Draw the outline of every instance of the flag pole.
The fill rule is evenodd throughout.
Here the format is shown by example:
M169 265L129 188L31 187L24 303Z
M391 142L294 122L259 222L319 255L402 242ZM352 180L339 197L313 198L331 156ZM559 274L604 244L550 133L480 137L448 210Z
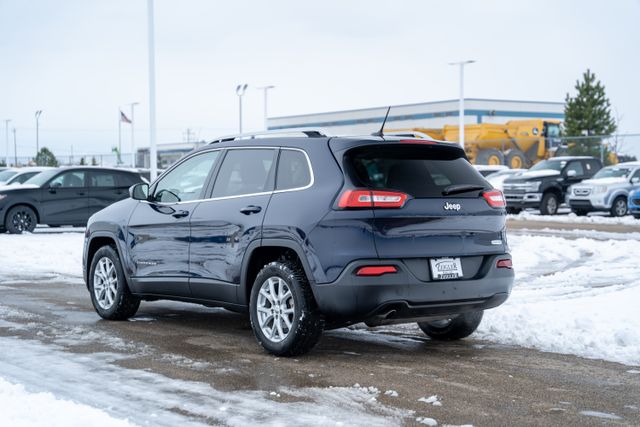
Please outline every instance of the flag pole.
M121 141L122 142L121 128L122 120L122 114L121 110L119 110L118 119L118 146L117 161L117 165L120 165Z

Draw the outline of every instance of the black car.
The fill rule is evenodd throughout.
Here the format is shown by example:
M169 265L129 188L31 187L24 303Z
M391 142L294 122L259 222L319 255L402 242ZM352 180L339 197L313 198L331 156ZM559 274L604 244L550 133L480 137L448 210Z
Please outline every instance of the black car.
M201 148L182 159L152 184L138 184L131 189L131 198L118 202L90 217L84 247L84 276L95 309L104 319L125 319L136 314L141 300L172 299L249 312L253 330L260 344L272 354L289 356L304 353L316 344L322 331L364 321L370 325L415 322L433 339L451 340L466 337L478 327L484 311L505 302L515 279L505 233L505 199L470 164L459 144L393 137L328 137L318 131L306 131L307 137L280 137L228 138Z
M568 188L574 184L591 177L602 168L602 162L594 157L582 156L564 156L553 158L539 162L527 171L504 181L503 186L504 196L507 203L507 212L512 213L519 213L522 209L529 208L539 209L542 215L556 215L560 204L564 203Z
M135 184L144 182L138 173L126 170L97 167L68 167L43 171L20 186L0 189L0 231L13 233L32 232L38 223L53 226L69 225L74 226L84 226L91 215L115 202L128 197L128 188Z

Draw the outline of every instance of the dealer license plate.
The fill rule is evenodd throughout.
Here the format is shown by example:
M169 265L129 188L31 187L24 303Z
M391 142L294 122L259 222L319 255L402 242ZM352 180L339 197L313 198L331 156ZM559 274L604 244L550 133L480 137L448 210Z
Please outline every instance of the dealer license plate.
M447 257L445 258L438 258L430 259L431 272L434 280L444 280L455 279L463 277L463 273L460 258L458 257Z

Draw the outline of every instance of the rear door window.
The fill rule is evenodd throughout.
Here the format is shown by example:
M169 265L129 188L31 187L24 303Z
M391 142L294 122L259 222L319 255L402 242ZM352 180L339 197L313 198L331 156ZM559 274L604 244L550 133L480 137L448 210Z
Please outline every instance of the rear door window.
M212 198L245 195L267 192L273 189L273 174L274 157L276 150L272 149L231 149L227 153L221 166L215 182Z
M405 146L391 145L386 147L374 146L359 147L348 152L346 156L346 167L354 185L367 188L378 189L399 190L416 198L443 197L443 191L451 186L463 185L476 186L481 189L466 192L456 193L454 197L477 197L479 191L492 188L487 181L479 174L461 154L459 150L447 147L431 146Z
M116 187L116 174L109 172L102 172L92 171L90 175L90 186L93 187L111 188Z
M280 155L278 164L276 190L285 190L305 187L311 183L311 173L307 159L304 153L300 151L287 149L282 149Z

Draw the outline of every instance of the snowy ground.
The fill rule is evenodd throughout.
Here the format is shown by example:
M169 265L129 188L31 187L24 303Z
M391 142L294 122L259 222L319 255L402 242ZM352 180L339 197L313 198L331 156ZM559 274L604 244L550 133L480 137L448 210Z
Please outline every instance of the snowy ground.
M497 309L487 311L482 324L475 337L505 344L512 344L544 350L612 361L633 365L640 365L640 318L637 314L638 301L640 301L640 240L625 240L624 235L603 239L601 233L581 231L570 238L516 234L509 237L516 274L516 283L509 301ZM0 247L0 277L37 274L49 277L66 277L81 281L82 233L61 233L63 234L3 235ZM587 236L594 233L594 238L574 238L578 235ZM606 233L607 238L616 233Z
M58 330L52 344L7 337L0 338L0 348L11 348L11 357L0 357L0 425L132 425L173 424L198 425L197 418L188 422L174 412L177 407L205 420L231 425L245 425L257 422L266 425L277 425L282 413L305 424L326 425L337 419L344 420L344 425L394 425L411 416L411 411L401 411L377 402L378 397L393 395L370 387L352 387L279 389L272 392L256 391L221 392L208 384L173 379L151 372L123 368L113 363L127 355L112 353L93 353L90 357L66 352L59 346L74 345L73 341L100 340L104 338L93 330ZM578 230L563 237L548 235L511 234L509 238L516 270L516 284L510 299L501 307L487 312L480 328L473 337L492 343L507 344L618 362L634 366L629 372L636 372L640 363L640 317L636 314L640 298L640 241L633 235ZM80 230L53 234L39 229L37 234L20 236L0 235L0 289L9 282L49 279L81 282L81 262L83 234ZM347 335L364 340L384 340L389 345L404 348L417 345L415 340L358 329L331 332L333 336ZM11 322L24 314L4 306L0 299L0 327L18 331L25 325ZM410 335L423 336L414 325L377 328ZM95 381L119 385L124 392L115 395L107 390L96 392ZM30 409L37 406L45 409L46 419ZM130 349L124 344L110 343L110 347L123 350ZM94 384L87 384L85 380L90 374ZM418 422L429 423L430 418L421 418ZM152 383L153 392L145 393Z
M604 224L640 226L640 219L636 219L630 215L622 217L612 217L599 212L590 214L587 216L578 216L566 209L560 212L560 215L541 215L536 211L523 211L516 215L508 215L508 219L515 221L530 221L549 222L569 224Z

